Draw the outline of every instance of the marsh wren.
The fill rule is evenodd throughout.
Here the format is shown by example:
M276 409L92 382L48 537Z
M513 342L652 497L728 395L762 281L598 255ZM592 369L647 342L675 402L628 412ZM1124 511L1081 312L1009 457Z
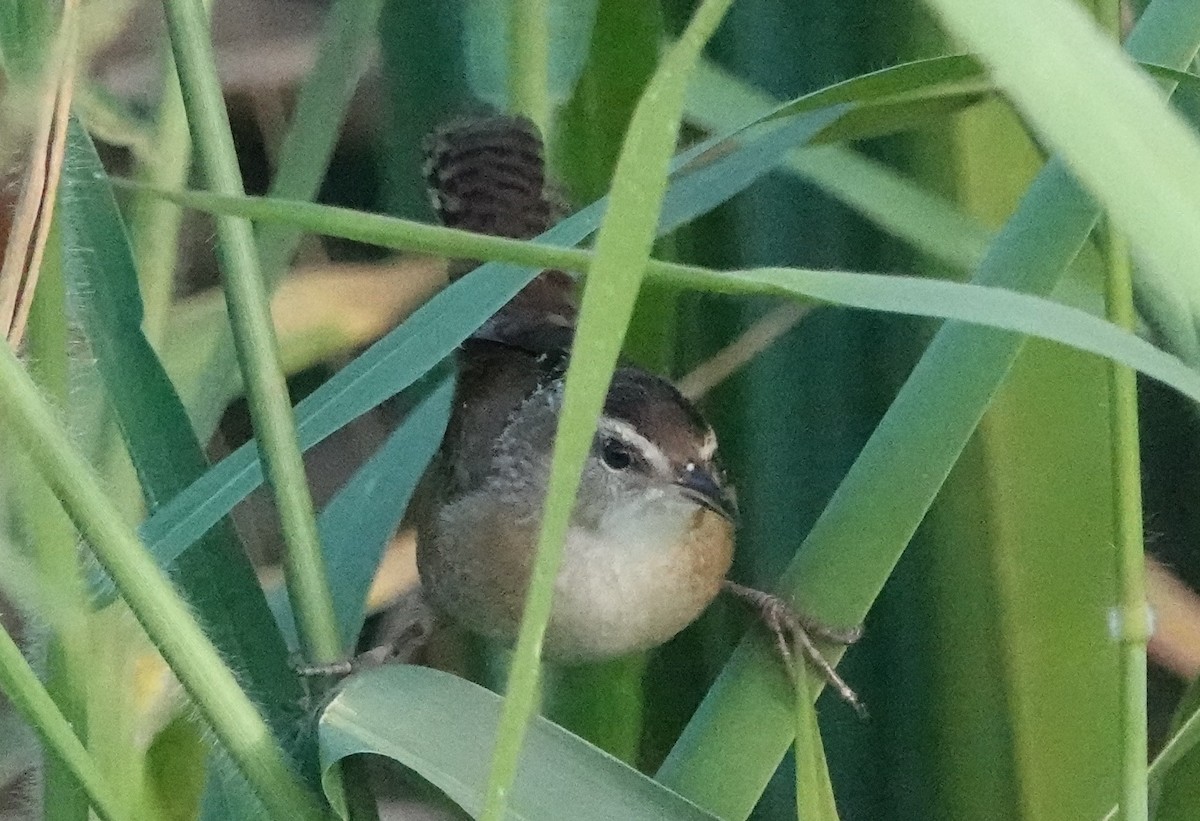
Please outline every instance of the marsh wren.
M600 660L658 646L692 622L724 587L755 605L777 635L782 654L790 656L792 641L855 706L855 696L813 647L808 631L837 642L854 641L857 631L831 631L801 619L778 598L725 581L732 562L737 506L719 459L717 436L695 407L664 378L626 365L615 371L583 474L569 530L544 647L545 658L566 663ZM516 637L537 543L576 312L573 283L565 273L547 270L460 347L457 394L443 443L413 503L418 569L427 603L475 633L507 643ZM491 117L452 124L431 137L426 174L435 208L444 225L526 240L549 228L559 211L547 186L541 140L533 125L520 117Z

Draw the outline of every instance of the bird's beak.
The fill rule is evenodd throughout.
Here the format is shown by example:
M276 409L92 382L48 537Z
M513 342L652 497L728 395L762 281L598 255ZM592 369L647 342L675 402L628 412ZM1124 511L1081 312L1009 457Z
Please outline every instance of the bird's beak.
M736 502L731 492L715 479L711 473L697 466L693 466L691 470L683 470L676 482L685 496L721 516L733 524L737 523L739 513Z

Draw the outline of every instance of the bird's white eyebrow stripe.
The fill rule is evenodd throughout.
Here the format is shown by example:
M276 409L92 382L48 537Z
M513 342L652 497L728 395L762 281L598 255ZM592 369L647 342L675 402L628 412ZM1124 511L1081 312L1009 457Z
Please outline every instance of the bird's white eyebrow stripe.
M715 454L718 444L715 431L710 427L707 431L703 442L699 450L699 454L706 463L711 460Z
M665 474L670 472L670 462L660 448L648 439L636 431L634 427L622 421L611 418L602 418L598 427L601 433L611 435L638 450L655 469Z

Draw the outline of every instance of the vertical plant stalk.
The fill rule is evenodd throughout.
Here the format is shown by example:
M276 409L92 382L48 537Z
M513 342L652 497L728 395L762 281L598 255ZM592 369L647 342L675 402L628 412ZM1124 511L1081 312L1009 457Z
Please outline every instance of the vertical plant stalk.
M49 487L26 464L23 477L14 484L15 495L21 500L22 518L32 544L40 591L55 591L54 602L47 605L49 631L44 644L46 688L82 744L89 744L88 692L91 675L88 638L87 597L78 558L76 531ZM60 409L66 409L69 395L69 375L66 291L59 252L61 240L55 220L47 242L48 251L29 317L28 350L31 374L47 397ZM48 820L87 819L88 805L75 780L71 765L60 759L52 747L47 747L42 789L44 815Z
M1126 821L1147 821L1149 814L1147 696L1147 645L1151 627L1146 588L1136 374L1128 368L1109 362L1109 409L1111 433L1113 484L1113 529L1116 541L1117 576L1120 600L1115 620L1119 644L1121 733L1122 739L1120 817ZM1102 226L1106 274L1105 291L1106 315L1111 322L1130 331L1137 327L1129 243L1109 218ZM1101 0L1097 7L1098 20L1118 42L1121 38L1121 3L1117 0Z
M727 11L733 0L705 0L662 62L636 107L614 174L611 204L597 235L595 257L582 301L576 339L566 377L537 549L499 723L482 815L484 821L501 821L504 817L524 738L536 710L540 654L552 608L553 593L581 475L649 257L666 188L670 159L677 139L687 80L703 49Z
M550 7L547 0L509 0L508 39L508 79L510 108L515 112L529 117L538 127L543 135L550 135L549 61L550 53L549 19Z
M1109 374L1109 401L1112 448L1114 523L1119 601L1113 620L1116 637L1119 642L1121 733L1123 741L1121 756L1121 818L1131 821L1146 821L1148 814L1147 663L1146 648L1150 633L1150 614L1146 596L1140 454L1138 427L1136 377L1130 368L1111 362ZM1136 323L1132 291L1132 269L1126 240L1107 219L1103 228L1107 273L1105 293L1107 317L1115 324L1132 331Z
M266 474L273 488L287 550L283 559L287 584L306 660L316 665L336 662L343 654L312 504L296 435L295 420L280 359L252 227L247 220L220 216L217 221L224 288L240 366L247 390L253 423ZM198 159L211 190L240 197L244 193L228 119L215 68L215 58L207 28L207 19L200 0L164 0L164 7Z
M698 401L710 391L748 363L802 321L813 309L815 305L788 302L772 310L756 321L734 341L694 368L676 382L676 388L691 401Z
M0 417L25 449L123 595L134 614L263 803L272 818L288 821L325 818L318 805L286 763L284 753L274 742L263 717L253 705L169 581L116 510L88 464L70 444L55 415L8 345L0 346Z
M0 628L0 689L39 737L46 748L73 774L76 781L84 791L94 811L104 821L126 821L131 818L120 811L120 804L109 784L105 782L94 762L72 728L23 656L8 632Z

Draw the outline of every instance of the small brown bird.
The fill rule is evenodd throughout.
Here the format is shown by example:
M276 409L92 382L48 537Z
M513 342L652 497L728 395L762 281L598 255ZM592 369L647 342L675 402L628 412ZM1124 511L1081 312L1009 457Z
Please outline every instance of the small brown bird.
M755 604L779 638L781 651L790 658L789 636L855 706L854 695L813 647L805 628L828 640L853 641L858 631L831 631L798 618L780 599L725 581L732 559L737 508L719 459L717 436L695 407L663 378L632 366L615 371L583 475L569 531L543 651L547 658L566 663L600 660L660 645L693 621L724 587ZM576 312L573 283L563 272L545 271L460 348L456 400L447 433L413 505L419 571L425 597L432 606L474 632L507 643L516 637L537 543ZM541 140L533 124L519 117L492 117L452 124L432 136L426 173L435 207L444 225L526 240L548 229L560 212L547 189Z

